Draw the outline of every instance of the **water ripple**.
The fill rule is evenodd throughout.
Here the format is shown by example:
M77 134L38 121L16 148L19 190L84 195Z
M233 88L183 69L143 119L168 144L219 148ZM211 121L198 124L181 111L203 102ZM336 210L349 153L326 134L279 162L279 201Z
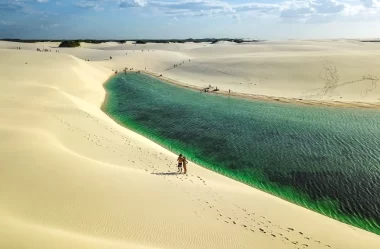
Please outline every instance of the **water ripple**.
M371 110L312 107L260 102L210 95L166 84L146 75L138 74L129 74L115 76L105 85L110 97L105 110L116 119L130 128L144 135L177 153L181 152L199 164L293 202L342 221L380 234L380 144L378 138L380 134L380 111Z

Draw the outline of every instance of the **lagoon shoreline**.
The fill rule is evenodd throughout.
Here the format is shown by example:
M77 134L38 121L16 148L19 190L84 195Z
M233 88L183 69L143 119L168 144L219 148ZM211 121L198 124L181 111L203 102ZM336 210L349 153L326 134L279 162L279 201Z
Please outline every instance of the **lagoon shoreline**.
M311 201L310 197L291 188L287 191L295 191L293 198L287 197L287 195L275 188L272 188L270 183L262 185L264 183L259 184L253 180L248 179L238 174L232 174L226 169L218 167L218 163L212 163L199 157L195 156L195 158L190 158L194 162L210 170L244 184L257 190L270 194L290 203L292 203L328 217L332 218L349 225L353 225L363 229L368 229L375 233L380 231L372 228L372 225L378 228L377 222L362 218L361 222L359 218L353 216L351 217L347 214L342 213L335 209L330 210L322 205L318 205ZM128 112L120 113L117 108L111 108L114 115L108 114L104 104L102 110L120 125L127 128L142 135L168 150L174 153L188 153L190 152L179 148L168 142L163 142L166 137L149 131L156 127L145 127L129 117L128 116ZM157 80L157 83L153 83L147 88L149 89L159 83L172 85L177 87L179 86L185 89L198 90L193 88L180 85L176 83L166 81L161 78L163 77L152 77ZM110 92L114 91L115 95L114 100L117 104L116 106L124 105L118 99L119 97L116 88L112 91L112 85L108 90L105 86L106 95L109 97ZM141 78L140 74L150 77L153 75L147 73L143 73L136 71L138 72L129 72L127 76L134 74L137 76L138 80L136 84L141 85L146 84L139 78ZM110 84L117 85L118 79L122 79L125 74L121 73L122 74L115 75L111 82L107 82L106 84ZM120 89L124 93L120 97L123 98L127 96L130 90ZM235 100L246 100L246 98L240 98L235 95ZM127 82L134 80L129 76ZM220 103L217 105L224 109L223 105ZM156 120L156 123L160 123L164 120ZM302 108L302 105L298 105L293 107ZM162 99L156 103L166 102ZM217 124L208 124L209 126L213 127ZM132 92L138 91L136 88L136 90L132 88ZM226 133L220 137L227 137ZM215 96L223 96L222 94L214 95ZM134 103L138 102L140 100L135 100ZM201 112L203 110L198 110L197 113ZM190 95L187 99L191 100ZM152 119L156 118L153 114ZM161 89L166 92L165 88ZM314 106L318 108L322 106ZM283 108L287 108L285 105ZM199 124L201 127L203 124Z
M0 94L1 112L0 132L3 138L0 142L3 163L0 167L0 248L43 248L60 249L66 247L92 249L145 249L170 248L202 249L210 248L233 249L294 249L307 246L313 249L332 248L337 249L380 248L380 236L342 223L258 190L192 163L188 165L190 174L186 176L174 174L176 170L176 155L148 139L118 124L100 109L107 100L104 84L114 73L112 69L135 63L134 68L142 68L145 56L142 52L125 54L124 47L135 49L133 44L83 44L83 48L61 49L60 53L36 52L36 48L57 46L56 43L25 44L0 42L0 56L6 60L0 61ZM158 47L164 49L171 49L170 44L155 47L155 52L147 55L152 57L158 72L166 65L173 65L172 55L184 58L180 53L171 51L157 51ZM184 44L186 49L204 44ZM111 54L114 60L107 60Z
M220 89L217 91L206 92L206 94L211 94L220 95L228 97L234 97L244 99L261 101L268 102L272 102L284 104L289 104L309 106L324 107L347 108L379 109L380 109L380 102L356 102L330 101L314 100L310 99L308 100L304 99L290 98L275 96L270 96L254 94L249 94L237 92L230 92ZM153 77L163 81L167 83L186 88L199 91L203 91L206 87L201 87L194 85L187 84L174 79L162 76L158 73L153 72L145 70L130 70L125 73L142 73ZM118 72L118 74L124 74L124 72Z

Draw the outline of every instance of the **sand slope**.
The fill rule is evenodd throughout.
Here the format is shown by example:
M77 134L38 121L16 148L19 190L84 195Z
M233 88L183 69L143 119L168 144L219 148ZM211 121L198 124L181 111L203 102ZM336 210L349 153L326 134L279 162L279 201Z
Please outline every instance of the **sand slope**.
M243 44L223 43L213 45L202 43L170 44L146 44L142 45L110 43L98 44L82 44L83 49L61 49L61 52L72 54L83 59L88 59L115 70L121 70L126 67L155 73L191 86L204 87L209 85L216 86L223 91L229 91L258 96L267 96L306 101L340 103L380 104L380 90L378 86L380 78L380 43L367 43L351 40L337 40L335 41L301 41L263 42Z
M0 49L0 175L0 248L209 248L345 248L380 248L380 237L376 235L354 228L266 194L190 163L188 176L172 174L176 171L176 156L150 141L118 125L100 110L105 94L102 85L113 73L111 68L126 63L122 58L86 62L67 53L82 54L89 56L105 56L101 50L80 48L53 53L44 53L22 50ZM192 55L182 52L169 51L166 55L162 50L148 58L151 66L157 69L169 65L173 60L188 58ZM136 65L149 57L141 54L134 57ZM2 42L0 47L10 45Z

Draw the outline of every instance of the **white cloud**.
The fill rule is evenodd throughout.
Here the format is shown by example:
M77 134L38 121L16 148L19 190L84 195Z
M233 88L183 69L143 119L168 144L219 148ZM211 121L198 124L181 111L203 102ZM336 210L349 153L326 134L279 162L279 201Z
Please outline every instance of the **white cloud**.
M350 2L351 3L346 3L340 2L336 0L312 0L308 1L300 1L284 2L280 15L283 20L290 21L313 22L330 22L336 19L341 16L352 16L356 15L364 9L361 5L354 5Z
M77 6L83 8L92 9L98 11L105 9L100 5L100 2L102 1L94 0L83 0L75 4Z
M311 6L310 7L310 2L306 2L302 1L303 2L298 1L295 1L291 2L285 2L281 8L280 16L282 19L301 20L306 20L311 15L315 12Z
M358 15L364 11L368 12L364 6L360 5L353 6L349 5L348 7L347 5L342 13L343 16L353 16Z
M147 5L147 1L145 0L121 0L119 3L119 7L121 8L138 7L145 7Z
M231 17L238 20L245 16L244 20L250 20L246 17L262 18L276 18L288 22L306 22L311 20L324 22L334 20L341 17L354 16L362 17L366 14L372 16L380 14L380 0L277 0L276 2L266 3L261 0L245 0L245 3L238 3L234 0L79 0L72 4L84 8L99 11L105 8L110 9L117 7L124 9L137 7L142 8L148 8L150 12L159 15L168 16L174 20L179 17L222 16ZM26 12L30 14L39 14L37 7L41 4L30 5L30 3L45 3L50 0L0 0L0 10L13 10ZM5 1L3 5L2 1Z
M148 6L161 10L163 14L168 15L176 15L197 16L204 16L208 15L212 16L213 15L220 14L235 13L233 6L228 3L217 0L183 0L181 1L172 2L158 1L150 1Z
M320 0L313 2L311 5L315 10L318 13L323 13L327 14L334 13L338 13L344 10L345 6L345 5L334 0Z
M79 7L86 8L91 8L95 6L96 4L95 2L91 1L81 1L75 4L75 5Z
M3 25L10 26L8 25L13 25L14 23L13 22L9 22L2 20L0 20L0 24Z
M236 16L269 17L279 18L285 21L291 21L326 20L333 20L337 17L342 16L353 16L359 13L363 14L367 11L370 14L374 8L380 7L379 0L281 0L275 3L268 3L249 1L245 3L236 3L232 0L138 0L82 0L75 5L96 10L101 10L105 7L113 6L111 4L118 4L119 8L123 9L137 7L153 9L155 14L173 17L186 16L192 17L203 16L228 16L232 17Z
M379 8L372 7L370 8L366 7L363 5L349 5L350 6L346 6L345 10L342 13L340 20L345 21L373 21L378 20L380 16L379 13Z
M364 7L365 6L367 8L375 8L380 7L380 2L377 0L361 0L361 1Z

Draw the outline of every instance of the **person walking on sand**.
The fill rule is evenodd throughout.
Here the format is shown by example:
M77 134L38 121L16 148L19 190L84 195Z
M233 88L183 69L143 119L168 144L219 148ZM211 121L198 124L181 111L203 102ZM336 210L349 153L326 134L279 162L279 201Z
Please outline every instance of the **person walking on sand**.
M183 164L184 174L187 174L187 166L188 162L186 158L187 157L183 157Z
M183 158L182 154L181 153L178 157L177 161L178 163L178 172L181 173L182 173Z

